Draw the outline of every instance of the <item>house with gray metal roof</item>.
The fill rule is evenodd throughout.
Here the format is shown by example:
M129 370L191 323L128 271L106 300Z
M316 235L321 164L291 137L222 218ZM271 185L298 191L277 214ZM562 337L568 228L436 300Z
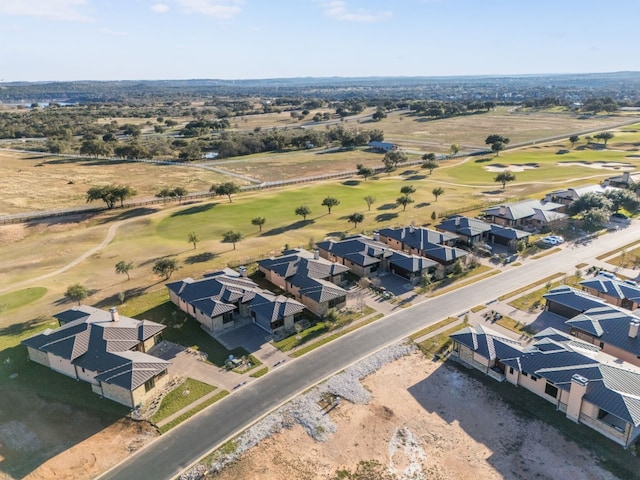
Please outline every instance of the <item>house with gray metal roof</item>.
M516 386L522 387L552 403L572 421L586 425L626 448L640 436L640 369L618 361L589 344L551 328L546 329L535 336L532 345L524 346L486 327L475 325L466 327L451 335L454 345L452 357L485 373L498 381L506 381Z
M398 145L389 142L379 141L372 141L368 144L371 149L372 149L376 151L385 152L389 152L398 149Z
M523 227L540 228L544 226L552 228L556 228L562 225L567 218L567 214L560 212L564 207L562 204L553 202L543 202L533 199L514 203L504 204L490 208L484 211L485 216L489 222L508 227Z
M640 182L640 172L625 172L620 175L608 178L603 182L603 186L607 186L619 188L629 188L636 183Z
M340 309L346 306L347 291L340 286L344 283L344 275L350 270L346 266L320 257L318 249L313 253L300 249L284 251L283 256L273 257L258 261L258 267L268 281L290 294L307 307L307 309L317 316L322 317L332 308Z
M435 227L438 231L449 232L453 233L457 235L461 244L471 247L487 243L495 243L499 245L505 246L514 251L517 250L518 242L522 240L528 243L530 233L522 230L495 224L485 222L481 220L460 215L454 215L444 220Z
M242 325L250 321L257 324L260 319L264 318L266 298L270 298L274 303L272 312L289 315L286 308L280 308L283 302L277 297L263 289L250 279L234 271L226 270L205 275L202 279L196 280L189 278L166 284L169 294L170 300L183 311L197 320L206 332L215 333ZM289 327L289 321L283 317L273 320L273 329L268 331L272 334L281 333L284 329ZM252 311L258 304L262 313L253 315ZM253 303L254 298L258 295L262 296L259 303ZM267 329L265 320L260 322L259 327Z
M629 280L622 280L609 274L599 274L594 277L589 278L579 283L582 289L592 295L602 298L605 302L630 310L637 310L640 306L640 287L635 281Z
M560 203L565 206L569 206L581 197L587 194L597 194L601 195L615 189L614 186L610 186L594 184L578 187L573 187L565 189L556 190L547 194L544 200L548 202Z
M611 305L604 305L600 307L592 308L564 322L569 326L571 335L597 346L604 352L629 363L640 366L640 340L638 336L640 324L640 317Z
M278 334L282 332L293 332L295 322L301 319L301 314L304 310L305 306L299 302L291 298L280 295L274 295L269 292L262 290L253 297L249 310L253 323L270 334Z
M422 260L420 256L397 251L380 241L376 239L377 235L372 239L362 235L358 235L339 241L330 240L317 243L316 247L321 257L337 262L349 267L350 271L361 277L366 277L378 274L378 272L389 272L395 274L415 283L426 274L436 274L441 267L439 263L426 258Z
M94 392L104 397L133 408L158 393L158 389L168 380L167 369L170 363L146 353L155 345L161 341L161 333L165 326L148 320L138 320L119 315L117 308L111 308L109 312L85 305L81 305L55 315L62 326L54 330L48 329L21 342L27 347L29 359L70 377L90 383Z
M561 285L551 290L542 296L545 300L545 310L556 314L568 319L580 314L592 308L599 307L605 305L604 301L584 291L576 289L566 285Z

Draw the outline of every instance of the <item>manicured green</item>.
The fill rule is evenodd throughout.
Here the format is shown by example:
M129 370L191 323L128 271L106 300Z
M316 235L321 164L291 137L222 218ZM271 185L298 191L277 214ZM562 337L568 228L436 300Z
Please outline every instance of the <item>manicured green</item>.
M181 423L185 421L204 409L220 400L229 394L229 391L224 390L205 401L197 405L197 406L164 425L158 428L161 434L163 434L170 430Z
M172 391L165 395L156 413L151 417L151 421L156 424L167 418L191 404L200 398L208 394L216 389L216 387L200 381L188 377L183 383L178 386Z
M555 288L563 284L565 284L576 287L581 280L573 275L550 283L549 288L546 286L513 299L507 304L519 310L526 311L534 311L544 303L543 296L551 289Z
M0 296L0 313L6 312L19 307L29 304L38 300L46 294L47 289L43 287L32 287L1 295Z
M453 343L449 336L464 327L460 326L456 326L439 334L429 338L418 344L418 346L424 355L431 358L434 355L440 355L447 351Z

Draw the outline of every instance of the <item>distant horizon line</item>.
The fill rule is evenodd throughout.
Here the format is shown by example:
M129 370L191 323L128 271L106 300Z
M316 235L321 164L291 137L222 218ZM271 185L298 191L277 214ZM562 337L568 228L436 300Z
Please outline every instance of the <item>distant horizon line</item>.
M46 83L101 82L174 82L204 81L223 82L253 82L276 81L307 80L355 80L378 79L442 79L465 78L510 78L519 77L523 78L530 77L575 76L604 75L629 74L640 74L640 70L619 70L621 71L589 72L536 73L502 74L470 74L448 75L381 75L347 76L338 75L328 76L316 76L310 75L302 76L280 77L240 78L208 78L204 77L198 78L160 78L102 79L46 80L18 80L6 81L0 78L0 85L7 85L19 83L23 84L28 83L39 84Z

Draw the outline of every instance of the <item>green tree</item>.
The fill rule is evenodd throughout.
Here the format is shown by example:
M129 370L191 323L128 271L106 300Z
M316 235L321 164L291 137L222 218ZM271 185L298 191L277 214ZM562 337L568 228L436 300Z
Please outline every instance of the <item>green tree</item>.
M354 229L357 228L358 224L363 222L364 220L364 215L361 213L354 213L350 215L349 215L347 219L349 223L353 223L354 225Z
M405 211L408 204L414 203L414 201L410 196L406 195L402 195L402 196L396 199L396 203L403 206L403 211Z
M409 196L416 192L415 186L414 188L413 185L406 185L401 187L400 192L402 195Z
M422 156L422 160L423 160L426 162L435 162L437 159L435 153L426 153Z
M178 186L180 187L175 187L171 192L171 196L178 198L179 203L180 205L184 197L188 195L188 191L183 187Z
M243 238L243 236L240 232L236 231L231 231L231 230L224 233L222 242L225 243L231 243L233 244L233 248L235 251L236 247L236 243L240 242Z
M180 268L176 259L169 258L166 258L156 261L152 269L153 273L154 273L163 277L167 280L171 277L172 273L176 271Z
M511 171L507 170L504 171L499 173L494 177L494 181L502 183L502 189L504 190L506 187L506 183L511 182L516 180L516 176Z
M638 208L639 203L638 196L633 192L629 190L625 189L616 189L605 193L605 197L611 201L613 212L619 212L620 208L624 208L625 210L633 212Z
M577 135L571 135L569 138L569 140L571 144L572 148L574 148L576 143L579 141L580 137Z
M444 193L444 189L441 187L437 187L433 189L432 190L432 194L434 195L435 199L436 203L437 201L439 196L443 194Z
M504 150L505 148L505 144L502 142L498 141L491 144L491 150L497 155L495 156L499 156L500 151Z
M485 140L485 144L487 145L491 145L497 142L500 142L506 145L510 143L510 139L507 137L502 136L497 134L493 134L488 136Z
M88 291L86 287L80 283L76 283L69 286L66 290L64 295L67 299L71 301L76 301L80 305L82 301L88 297Z
M193 244L193 248L195 249L197 248L197 244L200 240L200 238L198 234L196 232L192 231L193 232L188 233L188 242Z
M311 210L306 206L303 205L298 207L295 210L295 214L303 217L303 220L307 221L306 220L307 216L311 214Z
M173 191L169 188L166 187L162 189L155 195L158 199L159 198L163 199L164 204L166 205L168 199L172 197L173 197Z
M570 214L575 215L594 209L603 209L609 211L613 211L613 205L611 199L606 196L591 192L581 196L572 203L568 209Z
M262 230L262 226L266 223L266 218L264 217L256 217L251 220L251 224L259 227L259 232L263 231Z
M374 196L368 195L369 196L365 196L364 199L368 207L369 212L370 210L372 205L375 203L376 199Z
M130 272L134 267L134 265L132 261L119 261L115 266L115 270L116 274L125 274L127 275L127 279L130 280Z
M120 202L122 209L124 206L124 200L134 197L138 193L134 188L127 186L116 186L113 190L115 197Z
M435 211L432 211L431 218L432 221L435 221L437 219L437 215Z
M439 163L436 161L425 161L421 166L421 168L430 170L429 171L430 176L431 175L434 169L439 168Z
M460 148L459 144L455 143L452 143L450 147L450 154L453 156L459 153L460 149Z
M607 144L607 142L615 136L613 132L607 132L602 132L595 135L594 136L598 141L603 140L605 147Z
M105 186L98 186L92 187L87 191L86 200L87 203L97 200L103 200L106 204L108 209L113 209L118 199L116 192L116 185L107 185Z
M388 166L392 166L393 168L397 168L398 164L406 162L408 158L404 152L400 150L391 150L386 153L383 159L383 162L388 169Z
M588 231L596 231L602 229L607 223L609 219L610 214L609 210L604 209L600 208L593 208L585 213L583 217L583 228Z
M180 160L189 161L193 161L198 160L202 158L202 151L199 145L195 142L191 142L180 150L178 157Z
M328 214L331 214L331 211L333 207L338 205L341 203L340 202L337 198L329 196L324 198L321 204L322 206L326 206L328 210Z
M362 164L358 164L357 167L357 174L363 177L365 181L366 181L368 177L371 177L374 173L373 169L366 167Z
M240 187L236 184L232 182L228 182L218 185L214 185L210 188L210 192L212 192L218 195L226 195L231 203L232 201L231 195L240 192Z
M379 121L387 117L386 111L385 111L383 107L379 106L378 106L376 110L377 111L372 114L372 119L375 121Z

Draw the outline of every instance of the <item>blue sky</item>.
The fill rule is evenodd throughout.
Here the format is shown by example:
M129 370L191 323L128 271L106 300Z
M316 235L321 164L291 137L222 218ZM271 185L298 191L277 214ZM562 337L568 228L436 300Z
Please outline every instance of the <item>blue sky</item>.
M636 47L640 6L637 0L354 0L0 0L0 81L167 79L215 78L230 79L319 76L420 76L603 72L640 69Z

